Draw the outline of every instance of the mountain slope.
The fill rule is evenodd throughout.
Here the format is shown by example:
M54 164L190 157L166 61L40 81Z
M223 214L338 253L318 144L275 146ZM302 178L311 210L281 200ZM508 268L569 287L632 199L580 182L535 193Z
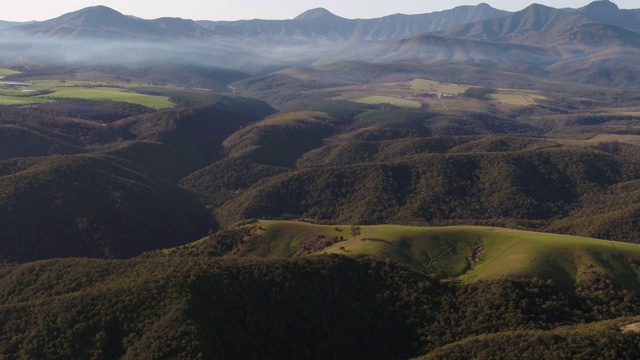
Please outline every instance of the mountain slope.
M640 31L640 11L636 9L629 10L625 9L621 9L614 3L608 0L598 0L600 1L595 1L582 8L578 9L575 13L581 15L590 20L623 28L636 31Z
M192 36L197 37L203 37L212 36L211 32L196 23L195 21L187 19L165 17L161 18L152 20L150 22L158 26L163 29L173 32L177 34L183 34Z
M0 224L0 256L4 261L21 262L58 257L81 257L120 258L131 257L150 250L177 245L199 237L214 226L207 211L192 195L160 178L145 172L130 163L114 157L101 155L77 155L7 160L0 163L0 215L3 220Z
M98 38L118 40L130 40L144 38L165 38L174 39L178 35L174 32L168 31L157 25L145 20L129 17L105 6L95 6L86 8L46 21L17 26L8 29L3 33L21 36L56 37L61 38Z
M114 127L140 142L123 144L109 152L114 155L128 160L171 181L176 181L194 171L211 164L222 157L222 142L234 132L275 112L273 108L262 101L230 95L212 95L209 104L188 108L169 110L127 119L114 123Z
M0 21L0 29L8 28L11 27L25 24L20 22L4 21Z
M458 28L438 33L448 37L471 39L494 40L527 44L535 44L540 42L532 34L546 33L554 31L570 29L588 21L583 16L571 14L564 11L537 4L533 4L526 8L503 18L484 20L464 25Z
M249 218L279 217L288 214L333 222L386 223L454 224L458 221L477 224L509 224L530 222L536 228L556 217L561 219L586 193L597 193L627 176L634 177L638 175L622 166L626 159L591 151L561 150L545 150L516 153L455 154L423 154L392 162L300 169L259 183L222 206L217 212L221 222L227 225L239 220Z
M385 38L385 39L398 38L454 28L461 25L489 19L494 19L504 17L512 13L493 8L484 2L476 6L461 6L448 10L443 11L417 15L410 15L396 14L376 19L362 20L358 25L356 33L360 34L360 38L371 40Z
M561 286L549 281L512 278L461 285L442 282L436 277L408 270L387 262L349 259L343 256L326 256L287 260L231 260L207 257L154 254L121 262L83 259L59 259L0 268L0 356L43 359L66 358L138 359L151 358L193 359L197 358L260 359L351 358L406 359L436 351L436 356L444 353L437 348L453 343L451 354L459 355L458 341L469 338L466 344L502 336L508 340L507 349L518 345L524 329L535 342L535 353L545 354L545 350L556 350L565 343L559 335L544 342L532 333L573 324L580 354L627 354L630 359L637 356L639 336L618 333L617 327L637 322L640 298L625 290L616 292L610 280L601 278L585 282L576 288ZM489 342L497 351L490 356L502 355L506 358L514 352L499 352L501 342ZM612 319L604 323L588 323ZM458 358L469 358L467 353Z
M554 50L531 46L510 44L503 44L472 40L456 39L427 35L422 35L392 42L384 45L370 55L367 60L379 62L410 61L424 63L433 63L452 62L471 63L484 61L531 64L542 66L552 64L562 57Z
M325 358L375 358L384 359L409 358L417 353L420 340L419 328L426 325L412 320L411 305L421 306L444 292L435 281L405 269L384 267L372 261L359 262L344 258L329 257L294 261L227 261L202 257L156 258L108 261L62 259L0 269L0 287L3 291L0 310L0 356L31 358L66 358L83 359L93 357L108 359L170 358L175 359L213 358L242 359L252 358L273 359L320 357ZM420 291L419 298L405 297L403 289ZM423 284L434 284L431 292L420 290Z
M631 332L619 331L620 328L637 320L629 318L615 321L608 321L580 326L564 327L554 330L532 331L517 331L471 337L439 348L422 357L416 358L420 360L436 360L444 358L455 360L466 360L471 352L477 358L494 358L498 353L507 357L514 354L520 359L530 359L591 358L597 357L604 358L636 358L640 356L637 350L638 336ZM603 340L600 344L594 346L596 337ZM615 343L619 346L609 346L604 343Z
M347 19L336 16L325 9L312 9L291 20L252 20L232 22L221 22L201 21L197 23L217 33L255 37L265 40L287 42L287 36L294 40L299 41L320 39L341 40L381 40L411 36L433 31L441 30L466 23L485 19L496 18L508 15L508 12L495 9L484 3L477 6L463 6L450 10L418 15L409 15L397 14L375 19Z
M82 147L66 142L67 139L54 137L51 133L34 127L22 126L11 124L0 125L0 160L4 160L19 157L42 156L52 155L75 154L81 153L85 151Z

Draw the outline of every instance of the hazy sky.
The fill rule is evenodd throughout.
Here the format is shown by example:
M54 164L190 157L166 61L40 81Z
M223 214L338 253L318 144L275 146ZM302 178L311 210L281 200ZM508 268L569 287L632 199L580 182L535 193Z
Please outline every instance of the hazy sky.
M424 0L396 0L392 1L374 0L260 0L159 0L152 2L145 0L17 0L11 2L11 6L4 6L0 15L0 20L19 21L44 20L56 17L68 12L95 5L105 5L126 14L148 19L169 16L200 20L231 20L259 18L264 19L290 19L309 9L323 7L337 15L348 18L373 18L397 13L412 14L424 13L448 9L462 5L475 5L485 1L496 8L511 11L518 11L535 2L558 8L567 7L578 8L590 3L590 0L496 0L475 1L471 0L450 0L446 1ZM640 8L640 0L612 0L621 8Z

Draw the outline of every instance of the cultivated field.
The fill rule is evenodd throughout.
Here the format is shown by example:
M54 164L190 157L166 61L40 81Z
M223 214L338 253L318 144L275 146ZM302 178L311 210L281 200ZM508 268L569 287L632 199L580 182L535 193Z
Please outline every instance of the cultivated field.
M131 90L132 85L124 83L47 79L37 79L32 81L28 80L19 80L25 84L18 85L10 84L0 84L0 105L27 105L41 103L52 102L58 99L78 99L104 101L115 101L132 103L156 109L171 108L175 106L167 96L148 95L135 92Z
M468 112L484 111L488 105L498 105L507 110L513 108L533 105L548 98L535 91L503 88L496 89L496 93L491 95L489 101L482 101L465 97L461 94L473 86L469 85L444 83L425 79L415 79L407 82L381 83L375 83L360 87L351 86L342 88L332 89L340 93L335 100L345 100L369 104L387 104L407 108L418 108L426 105L431 111L444 112L459 111Z
M0 76L3 77L5 76L19 74L19 73L20 72L5 68L0 68Z

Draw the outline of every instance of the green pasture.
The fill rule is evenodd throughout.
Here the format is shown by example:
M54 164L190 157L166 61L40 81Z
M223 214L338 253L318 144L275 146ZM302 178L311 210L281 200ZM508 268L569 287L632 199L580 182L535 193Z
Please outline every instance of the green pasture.
M508 105L521 106L526 106L535 105L538 100L546 100L547 98L543 96L534 94L522 93L499 93L490 95L491 100L495 102Z
M10 75L19 74L20 72L5 68L0 68L0 76L6 76Z
M472 86L466 85L453 84L447 83L441 83L436 81L423 79L415 79L409 83L411 90L418 92L436 92L456 95L464 92Z
M54 90L59 88L70 87L92 87L107 86L107 84L102 82L88 81L71 80L51 79L38 79L36 80L31 80L25 81L34 84L29 88L33 88L39 90Z
M170 101L168 96L163 96L149 95L137 93L117 84L111 84L102 82L73 80L49 79L38 79L34 80L24 80L25 83L30 83L33 85L25 86L21 86L9 85L0 87L0 105L16 105L52 102L56 99L80 99L102 101L115 101L132 103L156 109L172 108L175 105ZM49 93L43 95L30 95L22 90L28 90L45 91Z
M71 98L102 101L114 101L127 102L157 109L170 108L174 106L170 101L168 97L162 96L155 96L135 93L118 88L101 87L95 88L64 87L62 88L56 88L53 93L43 96L46 98Z
M367 104L391 104L399 107L412 108L419 108L422 102L426 102L429 106L430 110L446 112L454 111L473 112L481 112L486 110L487 102L463 97L463 93L472 86L461 84L441 83L436 81L423 79L415 79L407 82L399 83L374 84L361 87L348 87L333 89L341 93L334 99L352 101ZM520 107L534 105L547 98L537 92L517 89L498 89L499 93L491 95L491 103ZM451 94L454 98L426 98L422 100L410 100L405 97L416 96L416 93L428 93Z
M356 102L367 104L389 104L394 105L399 107L414 108L419 108L421 104L419 102L396 97L386 96L381 96L375 95L373 96L369 96L356 100Z
M629 263L629 259L640 259L640 245L572 236L497 228L466 226L438 227L423 227L388 225L362 226L361 234L354 240L350 232L350 225L321 225L292 221L261 221L247 226L259 228L258 233L265 238L247 256L270 257L288 257L295 253L301 240L308 234L344 238L319 253L339 254L357 258L370 257L397 262L418 271L437 274L444 277L457 277L464 282L473 282L498 278L511 275L552 279L559 283L574 283L591 270L603 273L629 288L640 290L640 278L638 272ZM474 267L470 268L470 260L476 256Z
M36 97L22 97L12 96L0 95L0 105L27 105L52 102L52 100L45 99Z
M15 97L18 96L24 96L30 94L27 92L21 91L18 89L10 87L0 87L0 95L5 96Z

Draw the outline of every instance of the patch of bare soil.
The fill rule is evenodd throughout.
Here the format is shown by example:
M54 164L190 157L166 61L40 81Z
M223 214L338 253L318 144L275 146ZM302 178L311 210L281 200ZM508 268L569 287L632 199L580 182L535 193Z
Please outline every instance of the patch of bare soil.
M633 323L621 327L620 330L624 333L640 333L640 323Z

